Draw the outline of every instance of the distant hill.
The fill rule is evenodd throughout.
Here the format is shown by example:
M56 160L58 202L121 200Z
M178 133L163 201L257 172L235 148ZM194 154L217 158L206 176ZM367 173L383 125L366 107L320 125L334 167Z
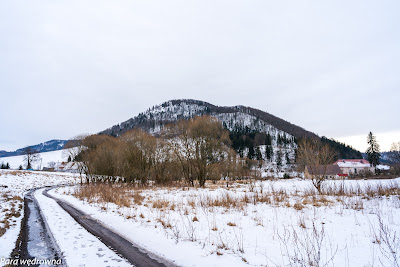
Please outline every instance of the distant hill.
M139 128L151 133L159 133L166 124L183 119L189 119L196 116L209 115L213 116L220 120L228 129L232 129L236 127L249 127L255 130L270 131L278 130L297 138L308 137L318 137L317 135L300 127L268 113L260 110L249 107L239 105L230 107L218 106L202 101L190 99L184 99L180 100L173 100L165 102L160 105L154 106L146 111L126 121L111 127L99 133L114 136L118 136L131 129L135 128Z
M394 164L389 157L389 153L391 153L386 151L384 152L379 153L381 154L380 163L383 164L390 164L388 165ZM366 153L362 153L362 155L364 159L368 159L368 157Z
M233 148L242 156L246 156L250 158L266 160L268 166L276 168L278 163L284 169L294 162L297 144L298 140L304 138L317 138L333 147L341 158L361 158L361 153L346 145L338 142L332 139L322 138L312 132L308 131L301 127L261 110L249 107L239 105L230 107L222 106L218 106L202 101L190 99L184 99L180 100L172 100L153 107L124 122L115 125L99 133L116 137L131 129L138 128L157 136L167 124L176 122L182 119L187 120L196 116L209 115L217 118L230 133Z
M362 153L359 151L343 143L337 141L333 139L329 139L323 136L322 138L321 136L321 141L330 145L338 154L338 158L345 159L362 159L363 157Z
M26 147L19 149L15 151L8 152L3 150L4 151L0 151L0 158L2 157L6 157L15 156L23 154L23 150L29 147L36 151L41 152L47 152L52 151L61 150L68 141L69 140L49 140L51 141L44 142L39 144Z

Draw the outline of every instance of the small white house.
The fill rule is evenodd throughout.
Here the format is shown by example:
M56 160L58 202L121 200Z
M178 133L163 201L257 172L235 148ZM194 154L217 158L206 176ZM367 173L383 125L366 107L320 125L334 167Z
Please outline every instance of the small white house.
M59 162L55 164L54 169L55 171L64 172L77 172L78 170L78 163L76 162Z
M356 175L365 172L369 171L373 173L375 172L375 170L373 166L372 167L368 160L361 159L343 159L336 161L334 164L338 165L341 170L343 174L348 174L346 175L354 174Z
M380 164L376 166L376 168L379 172L383 172L383 173L391 171L390 170L390 166L388 165L382 164Z

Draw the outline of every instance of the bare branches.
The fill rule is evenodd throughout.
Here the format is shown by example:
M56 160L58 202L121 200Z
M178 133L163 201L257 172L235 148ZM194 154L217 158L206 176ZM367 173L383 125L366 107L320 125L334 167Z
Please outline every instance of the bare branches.
M380 249L383 255L393 263L393 267L394 266L400 267L400 239L398 233L390 228L389 227L388 225L384 224L384 223L380 215L378 215L379 227L380 247Z
M40 156L36 150L30 147L28 147L24 149L23 148L22 152L24 156L24 161L27 164L26 169L32 169L32 164L37 161L40 160Z
M389 151L389 155L390 161L391 161L396 164L399 164L400 162L400 141L398 142L396 142L392 143L390 153Z
M205 181L215 176L215 169L218 163L222 162L225 156L228 152L229 137L228 133L216 119L208 116L204 116L202 117L197 117L189 121L181 121L176 124L171 125L167 130L168 132L167 136L170 136L171 147L180 163L186 180L192 185L196 178L199 182L200 186L204 186Z
M322 144L319 140L315 139L305 139L300 142L297 153L297 162L299 166L306 170L306 172L310 174L312 182L316 189L321 193L322 186L327 177L328 172L329 164L333 163L336 155L335 151L327 144Z

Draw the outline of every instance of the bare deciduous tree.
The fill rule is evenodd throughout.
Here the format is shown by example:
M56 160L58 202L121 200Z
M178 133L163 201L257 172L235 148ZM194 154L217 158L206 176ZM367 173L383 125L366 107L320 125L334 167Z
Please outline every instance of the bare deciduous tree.
M200 186L204 186L206 180L213 176L215 180L216 173L213 169L217 166L216 163L221 162L228 150L227 146L230 141L228 131L224 129L219 121L212 117L208 116L204 116L202 117L197 117L189 121L182 121L169 127L168 130L171 137L170 142L175 153L182 166L182 171L187 181L193 185L194 179L198 180Z
M398 142L396 142L392 143L390 152L389 153L389 157L390 161L396 164L400 163L400 141Z
M83 160L78 158L82 156L82 152L84 151L85 147L83 144L83 140L88 136L90 135L86 134L82 134L74 137L65 144L63 148L63 157L66 158L70 158L73 162L74 160L77 167L77 171L79 172L80 176L81 184L83 183L82 178L83 180L82 176L85 172L85 166L82 162L82 161Z
M22 154L24 155L24 162L27 164L26 169L32 169L32 164L37 161L40 160L40 156L38 153L38 151L30 147L28 147L22 150Z
M151 178L152 168L154 164L156 148L157 148L157 139L153 136L141 130L135 129L127 132L120 137L124 144L122 148L122 163L121 173L125 173L124 178L130 181L140 180L143 185Z
M66 158L71 158L71 161L75 161L78 159L77 158L85 148L83 144L83 140L90 135L84 134L82 134L74 137L65 144L63 148L64 149L63 153L63 157Z
M321 193L324 181L326 180L328 167L335 159L336 153L329 145L321 143L318 139L305 139L300 142L297 152L297 163L299 167L303 170L306 168L308 168L311 178L313 184L316 189Z
M104 135L89 135L82 141L82 145L84 148L79 156L79 160L81 163L83 170L86 175L86 181L89 182L89 180L96 181L100 178L108 178L113 179L114 177L115 166L111 166L114 160L113 153L115 140L116 138Z
M232 149L229 149L229 150L225 159L222 163L221 163L219 168L223 179L226 180L227 188L229 185L229 181L232 180L242 179L244 175L243 176L244 170L243 166L246 162L238 156L236 152Z

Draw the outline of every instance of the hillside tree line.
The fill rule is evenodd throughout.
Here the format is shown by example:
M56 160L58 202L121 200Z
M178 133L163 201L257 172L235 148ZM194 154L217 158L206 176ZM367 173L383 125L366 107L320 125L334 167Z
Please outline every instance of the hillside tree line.
M182 120L166 126L160 136L155 137L139 129L130 130L118 137L106 135L91 135L84 138L80 141L83 148L74 159L81 162L88 182L108 181L146 184L151 181L157 184L164 184L183 181L192 186L196 183L204 187L206 180L235 179L241 179L251 175L250 169L231 147L231 141L229 137L229 131L223 128L220 122L211 116L203 116L188 120Z

